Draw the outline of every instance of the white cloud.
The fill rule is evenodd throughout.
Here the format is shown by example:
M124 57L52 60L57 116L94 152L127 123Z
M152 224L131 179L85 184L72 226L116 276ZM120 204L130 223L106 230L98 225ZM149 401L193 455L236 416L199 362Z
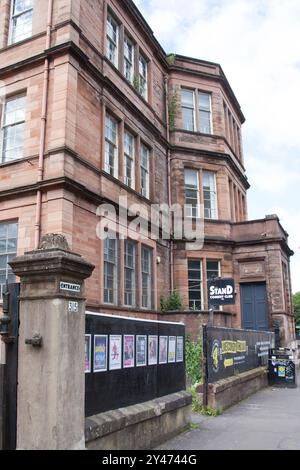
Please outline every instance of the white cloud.
M293 245L299 250L300 219L297 205L300 200L300 133L299 129L300 91L300 42L299 38L300 8L300 0L194 0L135 0L155 34L167 52L174 52L220 63L241 105L247 121L243 128L245 163L248 173L248 177L253 189L249 191L249 207L252 217L262 217L276 208L283 224L287 223ZM300 255L292 261L294 285L295 289L300 290Z

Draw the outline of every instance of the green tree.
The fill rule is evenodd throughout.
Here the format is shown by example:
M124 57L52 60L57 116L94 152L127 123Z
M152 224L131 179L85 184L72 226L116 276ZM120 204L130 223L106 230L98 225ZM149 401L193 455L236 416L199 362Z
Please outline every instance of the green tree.
M298 292L294 294L293 299L294 306L294 310L296 325L299 326L300 326L300 292Z

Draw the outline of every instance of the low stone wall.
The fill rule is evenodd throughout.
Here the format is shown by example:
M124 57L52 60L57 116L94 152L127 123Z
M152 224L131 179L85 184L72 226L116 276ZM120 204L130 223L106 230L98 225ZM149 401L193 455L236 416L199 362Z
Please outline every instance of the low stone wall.
M184 391L169 395L140 404L100 414L86 419L85 430L86 446L88 450L148 450L153 448L172 437L176 435L187 427L190 421L191 407L192 398L190 394Z
M211 408L221 411L245 399L260 390L268 386L268 372L265 367L261 367L240 374L236 376L221 380L213 384L209 384L209 392L208 403Z

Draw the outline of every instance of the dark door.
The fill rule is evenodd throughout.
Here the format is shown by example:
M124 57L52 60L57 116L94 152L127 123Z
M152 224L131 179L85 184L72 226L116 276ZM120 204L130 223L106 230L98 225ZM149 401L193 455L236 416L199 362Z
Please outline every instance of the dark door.
M6 363L4 369L4 388L2 408L2 418L3 434L3 447L7 450L12 450L16 449L16 434L17 412L17 379L18 357L18 346L19 324L19 300L20 284L11 284L8 286L9 298L8 304L9 310L9 315L11 320L9 328L10 338L6 345Z
M250 284L241 284L241 299L242 321L242 327L246 329L268 331L269 329L268 313L266 283L252 283Z

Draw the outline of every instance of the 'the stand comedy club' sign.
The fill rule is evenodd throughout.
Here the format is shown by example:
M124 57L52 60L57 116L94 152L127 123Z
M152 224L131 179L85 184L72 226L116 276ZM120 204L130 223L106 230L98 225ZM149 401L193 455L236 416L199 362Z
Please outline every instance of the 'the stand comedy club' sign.
M208 281L208 297L210 306L229 305L235 304L235 286L234 279L215 279Z

